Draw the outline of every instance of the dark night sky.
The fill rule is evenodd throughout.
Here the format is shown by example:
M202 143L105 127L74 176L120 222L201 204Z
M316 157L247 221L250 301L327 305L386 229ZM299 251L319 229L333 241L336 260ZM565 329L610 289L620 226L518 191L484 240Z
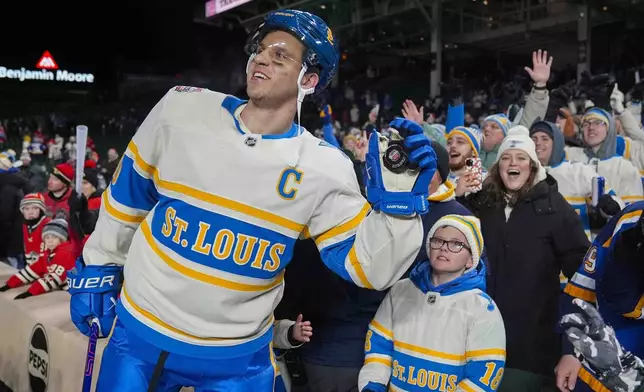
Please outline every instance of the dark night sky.
M231 31L193 23L195 7L202 7L206 0L200 0L62 1L50 0L46 1L6 0L0 9L0 62L10 66L33 67L45 49L49 50L61 67L76 71L84 71L107 76L118 71L153 71L161 73L174 73L197 64L197 41L203 41L205 35L211 36L208 49L216 50L220 46L240 37L243 31Z

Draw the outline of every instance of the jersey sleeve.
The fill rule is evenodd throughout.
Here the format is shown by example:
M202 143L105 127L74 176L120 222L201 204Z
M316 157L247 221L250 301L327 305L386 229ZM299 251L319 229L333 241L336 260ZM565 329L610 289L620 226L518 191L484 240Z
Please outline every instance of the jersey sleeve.
M85 245L83 252L84 262L89 265L124 264L128 250L135 232L138 227L158 201L159 197L155 183L160 152L162 143L164 124L163 111L172 92L169 92L150 112L128 145L107 189L103 192L100 210L94 231Z
M367 389L375 392L384 391L389 383L392 372L392 360L394 345L392 316L391 291L383 299L373 320L369 325L365 341L365 362L359 374L359 390L362 391Z
M506 353L506 345L504 324L498 308L486 294L480 294L483 301L482 310L477 316L469 331L466 342L466 362L463 377L457 386L457 391L466 391L489 392L496 391L501 382L504 372Z
M291 344L289 340L289 329L296 324L295 321L287 319L280 320L276 320L274 323L273 342L273 346L278 349L290 349L300 347L303 343L296 345Z
M22 269L17 272L7 280L6 285L12 288L16 288L24 285L29 284L39 279L46 271L46 265L45 256L41 255L37 261L30 265L27 265Z
M63 249L58 250L48 266L46 272L36 281L32 284L28 290L32 295L37 295L58 289L64 288L67 286L66 279L66 272L74 267L75 259L71 246L67 246Z
M339 166L339 170L332 170L333 176L327 177L327 183L321 185L321 196L308 225L308 234L314 239L324 263L327 267L344 279L364 288L382 290L394 284L409 267L418 253L422 242L422 224L420 216L410 217L394 217L378 211L372 211L368 202L362 197L350 159L341 158L344 164Z
M644 200L644 191L642 181L639 170L637 170L633 164L629 162L622 162L625 163L619 166L619 176L621 184L620 188L621 194L618 194L627 205Z

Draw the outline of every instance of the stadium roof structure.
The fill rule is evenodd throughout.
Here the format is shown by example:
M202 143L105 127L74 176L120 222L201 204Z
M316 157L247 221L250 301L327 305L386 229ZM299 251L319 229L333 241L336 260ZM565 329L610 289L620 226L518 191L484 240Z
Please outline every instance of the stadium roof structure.
M581 7L587 4L593 26L623 20L641 21L644 16L644 0L551 0L547 1L537 0L253 0L210 18L205 18L204 8L200 9L201 15L196 21L216 25L243 26L249 33L269 13L275 10L289 8L303 9L317 14L329 23L337 37L343 50L356 50L400 56L424 57L430 55L430 39L435 27L439 28L443 50L458 49L509 52L524 52L526 48L564 42L576 43L577 26ZM438 8L439 21L432 18L433 6Z

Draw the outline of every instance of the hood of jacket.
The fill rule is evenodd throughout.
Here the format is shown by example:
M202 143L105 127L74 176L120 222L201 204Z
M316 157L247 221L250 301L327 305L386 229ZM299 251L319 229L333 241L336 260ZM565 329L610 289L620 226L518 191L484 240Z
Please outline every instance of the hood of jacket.
M588 110L601 111L609 120L609 124L606 137L600 146L596 154L590 146L584 144L584 150L587 156L591 158L606 159L616 156L617 146L617 139L615 119L611 114L604 110L596 107L593 107Z
M477 288L485 292L486 290L486 276L485 257L482 257L477 267L466 272L461 276L451 281L438 286L434 286L431 281L432 268L429 260L425 260L417 265L410 274L410 279L423 293L432 292L436 292L442 295L449 295Z
M553 139L553 145L550 157L547 166L553 167L558 165L565 160L565 139L561 130L554 123L547 121L536 121L530 128L530 136L542 129Z

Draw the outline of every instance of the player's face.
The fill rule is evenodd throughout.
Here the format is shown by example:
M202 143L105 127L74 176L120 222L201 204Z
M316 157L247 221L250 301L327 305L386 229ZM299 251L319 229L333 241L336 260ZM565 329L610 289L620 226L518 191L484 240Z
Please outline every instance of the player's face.
M35 219L39 217L41 211L39 207L32 205L27 205L23 207L23 213L24 219L28 220Z
M295 98L297 94L297 80L302 67L304 47L297 39L290 34L282 31L275 31L268 34L259 44L256 55L249 67L247 78L247 93L250 99L254 102L266 101L273 102L279 105L284 101Z
M441 247L436 250L430 243L429 255L432 268L434 273L454 273L461 272L473 265L470 251L463 246L458 252L450 251L446 242ZM444 241L455 241L467 246L467 240L464 234L456 228L449 226L445 226L437 229L432 238L438 238Z
M472 157L473 155L472 149L466 138L460 135L454 135L448 139L447 146L449 154L449 164L450 170L454 170L453 171L461 169L465 164L465 160Z
M536 146L536 150L537 156L542 165L547 166L549 162L553 147L553 140L544 132L536 132L532 135L532 139Z

